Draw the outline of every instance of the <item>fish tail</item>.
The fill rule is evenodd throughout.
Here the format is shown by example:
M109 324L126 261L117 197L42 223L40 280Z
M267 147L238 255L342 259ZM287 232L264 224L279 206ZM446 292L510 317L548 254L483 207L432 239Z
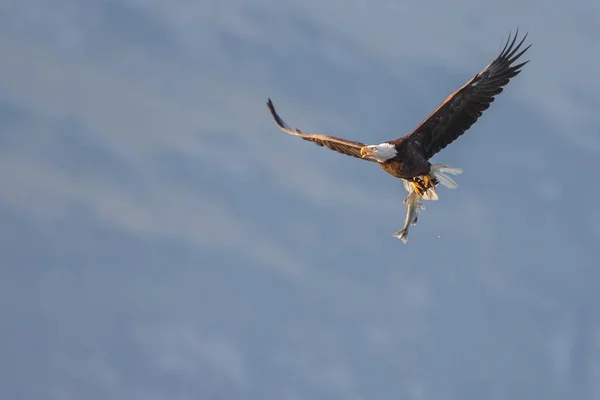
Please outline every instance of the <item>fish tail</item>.
M398 232L396 232L393 236L402 240L403 243L406 244L408 240L408 227L407 227Z

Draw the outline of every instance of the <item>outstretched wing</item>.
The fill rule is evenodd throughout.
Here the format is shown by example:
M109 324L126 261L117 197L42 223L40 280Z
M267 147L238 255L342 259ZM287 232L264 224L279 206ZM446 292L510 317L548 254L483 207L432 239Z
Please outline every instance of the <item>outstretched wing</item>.
M513 77L520 73L520 69L530 61L513 66L512 64L524 54L531 45L518 52L527 35L515 46L518 34L518 29L511 41L510 34L506 44L498 56L482 71L476 75L463 86L451 95L409 135L393 142L405 141L405 144L418 149L428 159L454 141L473 125L494 100L494 96L498 95Z
M361 148L365 146L365 144L322 134L311 134L305 133L297 129L292 129L280 118L275 109L271 99L268 99L267 105L275 121L280 129L290 134L301 137L302 139L313 142L319 146L323 146L340 153L361 159L362 159L360 152Z

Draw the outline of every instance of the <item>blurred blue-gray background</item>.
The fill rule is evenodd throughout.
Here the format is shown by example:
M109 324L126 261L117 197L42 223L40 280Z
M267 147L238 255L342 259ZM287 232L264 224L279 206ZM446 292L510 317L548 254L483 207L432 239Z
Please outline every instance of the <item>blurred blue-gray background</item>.
M599 166L600 52L600 3L591 1L410 1L137 0L5 0L0 3L0 344L0 399L200 399L205 400L388 399L443 400L600 399L600 266L595 257L600 244ZM428 202L406 246L390 235L403 227L403 185L374 165L346 157L282 133L275 126L264 103L270 96L284 119L293 127L373 143L404 136L454 91L490 62L513 29L529 33L529 63L472 129L433 159L465 169L454 191L439 187L439 202Z

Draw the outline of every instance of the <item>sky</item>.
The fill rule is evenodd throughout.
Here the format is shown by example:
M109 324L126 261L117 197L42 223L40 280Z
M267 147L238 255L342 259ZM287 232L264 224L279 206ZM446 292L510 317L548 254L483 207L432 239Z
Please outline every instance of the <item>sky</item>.
M600 391L600 265L594 260L600 241L600 192L595 177L600 156L600 88L599 65L600 3L587 0L514 1L304 1L6 0L0 3L0 311L0 397L8 399L124 399L283 400L374 399L442 400L599 399ZM406 135L450 94L486 66L517 26L532 46L524 58L532 60L467 133L431 160L463 168L456 190L438 188L439 201L426 203L406 245L392 236L404 224L403 184L372 164L324 149L277 130L265 104L269 97L290 126L374 144Z

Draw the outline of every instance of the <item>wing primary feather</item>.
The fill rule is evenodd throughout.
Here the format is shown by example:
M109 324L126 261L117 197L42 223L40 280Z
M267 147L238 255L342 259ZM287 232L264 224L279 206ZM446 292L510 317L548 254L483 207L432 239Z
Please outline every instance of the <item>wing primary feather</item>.
M267 104L270 111L275 121L279 128L288 133L293 134L302 133L298 129L294 130L287 125L281 118L276 111L272 102L270 98L269 97Z

